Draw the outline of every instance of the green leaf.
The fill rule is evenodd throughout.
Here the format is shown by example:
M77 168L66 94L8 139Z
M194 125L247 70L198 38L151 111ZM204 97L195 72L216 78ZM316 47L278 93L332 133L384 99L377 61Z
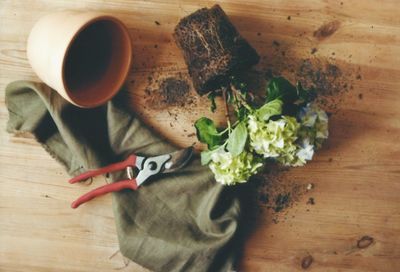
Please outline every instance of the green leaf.
M215 100L216 95L215 92L210 92L207 97L211 102L211 104L210 108L211 112L215 112L216 108L217 108Z
M310 101L315 95L315 89L311 88L312 89L304 89L299 81L296 86L295 86L286 79L282 77L273 77L269 82L267 86L267 102L277 99L281 99L284 104L295 104L299 105Z
M244 149L247 140L248 134L246 126L244 122L240 122L233 130L229 137L227 145L227 150L234 156L236 156L240 154Z
M256 111L256 114L259 119L262 120L266 121L271 117L275 115L280 115L282 112L282 108L283 102L279 99L275 99L265 104L260 108Z
M280 99L285 103L292 103L298 99L298 95L296 87L293 85L286 79L282 77L273 77L269 82L267 86L267 102L272 101L276 99Z
M301 104L306 103L313 99L315 96L316 95L315 90L314 88L306 89L304 89L300 81L298 81L296 87L296 88L298 95L298 100L296 104Z
M224 136L219 134L216 127L214 123L211 119L204 117L202 117L196 121L194 125L196 129L197 135L198 138L200 142L205 143L207 144L209 149L213 149L221 143L223 137Z
M237 117L239 121L243 121L247 116L248 114L248 110L244 107L240 107L236 112L235 110L236 117Z

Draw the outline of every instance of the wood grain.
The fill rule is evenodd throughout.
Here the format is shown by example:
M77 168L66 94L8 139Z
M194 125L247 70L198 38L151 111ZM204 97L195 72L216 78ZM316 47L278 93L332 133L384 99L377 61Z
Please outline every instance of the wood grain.
M373 1L322 1L317 0L289 1L250 0L246 1L218 1L236 26L265 59L264 67L277 62L273 41L279 41L287 55L283 59L300 60L310 56L310 50L314 47L318 49L314 57L334 61L344 73L357 71L361 79L352 79L353 89L340 94L340 105L331 118L330 140L309 165L279 174L282 180L293 180L300 184L315 183L315 189L299 199L297 204L278 216L281 222L274 224L269 210L259 214L255 230L247 241L239 271L301 271L305 269L313 271L400 271L400 265L400 49L400 7L397 0ZM4 101L4 88L9 82L19 79L38 80L29 67L26 57L26 38L35 21L46 13L66 9L103 11L117 16L128 25L133 40L134 61L127 85L132 108L148 125L174 143L183 146L192 144L195 140L192 122L200 116L205 115L224 121L222 111L209 115L207 98L197 96L192 89L188 97L194 101L188 107L165 105L149 98L147 91L168 76L188 77L181 54L173 42L171 32L180 18L203 6L211 7L214 1L103 1L97 0L73 1L22 1L2 0L0 6L0 271L108 271L122 268L122 271L146 271L131 262L126 266L120 252L113 256L118 247L109 196L97 199L77 210L70 210L69 205L72 200L88 190L88 186L71 186L66 182L68 178L61 167L32 139L17 137L4 133L8 116ZM313 33L324 24L333 21L340 21L338 29L331 35L322 39L314 38ZM357 241L366 235L374 238L372 245L362 249L357 248ZM313 260L308 268L304 268L304 258L311 255ZM314 197L316 205L311 206L306 204L308 196ZM293 78L291 70L283 69L282 73ZM101 178L94 184L103 184Z

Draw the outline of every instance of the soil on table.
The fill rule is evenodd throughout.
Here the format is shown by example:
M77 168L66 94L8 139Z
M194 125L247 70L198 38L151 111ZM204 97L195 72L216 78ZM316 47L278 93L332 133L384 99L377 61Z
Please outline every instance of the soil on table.
M161 82L160 89L160 93L163 100L164 98L164 102L170 105L174 105L185 106L186 98L186 97L189 93L190 89L188 82L184 80L175 78L173 77L169 77Z
M179 107L187 109L188 112L190 112L191 107L195 104L198 99L196 95L193 91L190 83L190 79L186 76L181 73L179 73L172 75L168 75L168 73L152 73L152 75L148 77L148 85L145 90L145 94L146 104L157 110L161 110L173 107L174 108Z
M305 195L312 195L315 188L314 184L310 182L304 182L288 178L285 174L290 168L280 166L276 164L272 164L267 165L264 172L252 177L251 182L255 183L257 187L258 206L261 208L260 211L267 210L271 217L271 221L276 224L280 222L285 221L288 217L288 208L296 206L303 200L306 201ZM309 208L307 208L308 212Z

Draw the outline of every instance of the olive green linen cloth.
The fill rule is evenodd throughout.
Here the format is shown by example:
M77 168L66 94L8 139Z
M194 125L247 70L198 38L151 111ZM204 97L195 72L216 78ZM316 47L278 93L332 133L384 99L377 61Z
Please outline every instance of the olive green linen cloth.
M155 271L230 271L239 247L237 242L238 224L241 212L241 203L235 189L221 186L214 181L212 173L207 168L200 165L199 159L195 158L188 166L176 173L156 177L136 191L126 190L113 194L113 207L118 237L122 254L140 265ZM122 105L124 100L121 94L104 106L93 109L82 109L69 104L54 91L43 84L24 81L18 81L9 84L6 89L6 102L9 112L8 131L16 134L28 132L33 134L49 153L64 166L70 175L75 175L81 172L121 160L133 152L137 154L149 156L167 153L177 149L158 137L148 129L130 112ZM97 205L93 202L79 208L90 209L90 205ZM122 176L112 176L115 181ZM94 187L102 185L93 183ZM63 184L68 181L60 180Z

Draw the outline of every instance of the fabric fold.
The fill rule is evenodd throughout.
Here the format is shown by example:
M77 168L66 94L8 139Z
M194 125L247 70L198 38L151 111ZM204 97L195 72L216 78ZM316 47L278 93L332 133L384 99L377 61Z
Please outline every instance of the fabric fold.
M236 241L241 213L241 202L235 189L223 187L215 182L212 174L207 167L201 166L199 159L195 158L188 166L176 173L156 177L137 191L126 190L113 194L113 207L118 237L122 254L140 265L155 271L231 271L233 264L238 248L232 244ZM6 102L9 112L8 131L15 134L32 133L51 155L64 166L71 176L92 168L97 168L122 159L133 152L142 155L150 156L167 153L177 149L157 136L145 126L130 112L122 104L118 96L104 106L92 109L82 109L69 104L55 92L43 84L17 80L6 87ZM113 180L121 178L122 173L112 176Z

